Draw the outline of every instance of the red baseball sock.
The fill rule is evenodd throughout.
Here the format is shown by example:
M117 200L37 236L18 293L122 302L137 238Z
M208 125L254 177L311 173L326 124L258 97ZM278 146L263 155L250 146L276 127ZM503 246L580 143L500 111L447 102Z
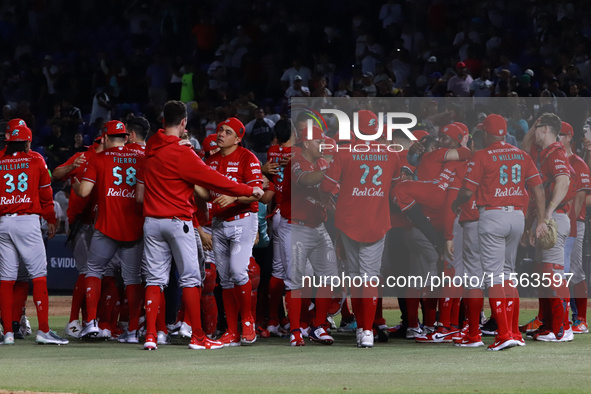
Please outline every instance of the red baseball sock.
M168 334L168 331L166 325L166 301L164 292L161 292L160 297L160 302L159 309L156 321L156 327L157 333L161 331ZM138 325L139 323L139 316L141 313L141 307L138 311ZM130 304L130 313L132 307ZM132 318L130 315L130 321ZM131 321L130 324L131 326Z
M342 305L341 310L341 316L343 320L348 321L349 321L354 318L354 316L351 312L349 308L349 306L347 298L345 298L345 300Z
M136 284L132 285L127 285L125 289L126 298L128 299L130 317L129 322L128 330L131 331L137 330L139 325L139 320L141 313L141 306L143 289L141 284ZM160 309L163 306L162 299L164 297L163 292L161 292Z
M230 289L223 289L222 292L223 301L224 309L226 317L227 327L228 332L238 335L238 310L236 302L236 298L234 292L234 288Z
M387 324L386 323L386 321L383 316L383 299L382 297L378 297L377 301L376 310L373 323L376 327Z
M205 294L202 290L201 301L201 307L202 327L206 334L211 334L215 333L217 325L218 308L216 302L215 297L213 293Z
M268 296L269 308L269 325L278 325L279 323L278 313L281 302L282 304L283 293L285 285L283 280L272 276L269 283L269 292Z
M513 292L512 281L504 281L504 292L506 300L505 299L506 305L506 313L507 327L509 331L510 335L516 334L513 331L513 313L515 300L514 299Z
M242 323L249 321L253 321L254 319L252 313L252 285L249 279L244 285L238 286L235 285L234 288L235 294L237 298Z
M574 285L574 296L577 309L577 319L586 321L587 309L587 305L588 293L587 288L586 281L582 281Z
M101 294L99 303L97 309L97 316L99 320L99 327L102 329L107 329L111 330L111 320L112 312L119 294L116 278L112 276L104 276L101 285Z
M300 328L300 323L301 305L302 301L301 296L301 290L286 290L286 303L288 312L288 316L290 324L290 331L296 330Z
M86 296L86 301L88 321L93 320L97 318L97 312L99 301L101 294L101 279L94 277L90 276L86 276L85 280Z
M362 296L363 298L362 289L355 287L350 288L351 294L351 301L353 312L355 316L357 323L358 328L363 328L364 321L363 308Z
M157 334L156 326L157 316L159 311L160 297L161 290L159 286L147 286L145 294L146 324L146 336L150 334L156 336Z
M80 315L80 311L84 302L85 298L85 274L79 274L73 290L71 309L69 321L71 322L79 319Z
M424 307L423 314L423 325L430 327L435 327L437 308L438 298L423 297L423 302ZM427 293L431 295L433 293Z
M362 292L363 298L362 297L363 313L363 330L372 330L376 311L378 296L378 289L374 287L367 284L362 288Z
M23 313L26 306L26 302L28 294L29 288L29 281L18 281L14 283L13 292L13 312L12 314L14 319L18 319L20 322L20 318Z
M460 313L462 309L462 300L460 291L464 292L463 289L457 289L455 298L454 296L451 301L450 325L453 327L457 326L461 328L463 324L459 320ZM464 307L464 318L466 317L465 306Z
M2 280L0 283L0 312L5 333L12 332L12 328L13 296L13 289L16 281L8 281Z
M483 290L479 289L472 289L468 290L468 294L466 299L467 313L469 328L469 336L472 338L476 338L480 333L480 317L483 306L484 300L484 294Z
M421 290L413 288L408 288L406 291L406 305L408 320L408 328L414 328L419 326L418 313L420 300Z
M489 301L493 316L498 325L497 331L499 339L504 340L510 339L511 336L507 322L507 315L506 311L507 305L507 300L505 297L505 292L503 286L499 284L493 286L489 288Z
M317 291L315 301L315 315L313 325L315 327L322 325L326 322L327 315L329 306L332 300L332 292L330 288L326 287L320 287Z
M47 278L45 276L32 279L33 287L33 297L37 311L37 315L39 326L39 330L45 333L49 332L48 317L48 301L47 282Z
M310 310L309 310L311 303L311 299L308 297L303 297L301 298L300 319L300 327L307 327L310 323Z
M451 312L453 300L451 297L451 288L444 288L442 293L448 296L439 298L439 323L444 327L449 328L451 323Z

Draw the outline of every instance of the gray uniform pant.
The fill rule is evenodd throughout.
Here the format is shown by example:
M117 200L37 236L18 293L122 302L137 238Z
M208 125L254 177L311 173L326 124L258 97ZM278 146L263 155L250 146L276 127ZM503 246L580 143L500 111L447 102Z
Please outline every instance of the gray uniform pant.
M248 267L258 228L258 219L257 214L252 214L246 217L228 222L214 218L212 222L214 256L221 285L223 289L228 289L246 284L249 280Z
M167 286L173 257L179 274L179 287L198 287L202 285L202 280L199 267L197 246L191 221L184 221L177 219L165 219L146 217L144 224L145 261L147 274L146 278L147 286L158 286L162 288Z
M482 208L480 212L478 231L482 265L486 283L489 287L495 285L502 284L504 280L509 280L508 274L515 272L515 262L519 243L524 231L525 222L524 213L520 210L513 210L509 211L499 210L486 210Z
M585 221L577 221L576 227L577 229L577 235L572 248L570 256L570 272L573 274L572 279L572 284L578 284L586 279L584 270L583 269L583 241L585 229Z
M82 224L74 238L70 243L70 247L72 248L72 254L75 259L76 263L76 267L80 274L87 274L88 254L90 247L91 240L94 232L94 226L90 224Z
M564 267L564 247L567 239L570 233L570 220L567 214L554 212L552 215L556 222L558 227L558 234L555 246L548 250L544 250L538 247L536 249L536 261L542 263L549 263ZM553 268L553 273L563 276L564 272L564 269Z
M8 281L16 281L19 271L19 262L21 260L29 274L30 279L47 276L47 262L46 253L41 233L39 215L5 216L0 216L0 279Z
M384 246L385 236L375 242L369 243L358 242L349 237L341 231L340 233L346 257L349 272L352 277L358 277L366 275L368 278L373 277L380 277L381 273L382 258L384 250Z
M471 221L462 223L463 231L462 233L463 239L462 251L464 270L467 280L465 284L468 289L484 289L484 284L481 278L483 277L483 266L481 260L479 239L478 230L478 221ZM476 280L471 278L479 278Z
M99 231L95 231L93 235L88 255L87 277L96 277L101 279L105 274L110 263L116 255L119 259L113 261L110 273L112 275L116 270L116 264L120 259L121 265L121 275L125 285L132 285L141 284L142 280L141 275L143 244L141 240L134 243L122 243L112 239L103 234Z
M409 230L405 230L404 237L409 249L409 260L410 266L408 286L410 288L421 289L428 286L432 283L430 278L438 275L438 269L437 264L439 255L429 240L424 235L421 231L413 227Z

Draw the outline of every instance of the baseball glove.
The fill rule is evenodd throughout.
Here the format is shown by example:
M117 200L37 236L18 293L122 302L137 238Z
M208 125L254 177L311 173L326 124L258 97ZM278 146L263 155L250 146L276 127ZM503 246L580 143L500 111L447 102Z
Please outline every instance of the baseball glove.
M545 250L550 249L555 246L557 240L558 232L558 228L555 219L549 219L551 220L546 219L545 222L548 229L547 233L543 236L537 239L537 245Z

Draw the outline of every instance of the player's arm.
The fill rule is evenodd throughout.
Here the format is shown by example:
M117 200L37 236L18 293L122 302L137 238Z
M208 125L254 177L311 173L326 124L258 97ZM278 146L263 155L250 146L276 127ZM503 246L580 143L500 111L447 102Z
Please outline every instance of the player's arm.
M297 184L299 184L305 186L314 186L320 184L324 178L325 170L318 170L316 171L304 172L299 178L297 182Z
M456 149L451 149L446 152L444 159L444 161L457 161L466 160L470 158L471 156L471 150L468 148L464 146L461 147Z
M549 219L552 217L552 213L556 210L565 197L568 191L570 180L569 176L565 174L561 174L554 177L555 186L553 190L551 199L546 209L546 218Z
M462 186L462 187L458 192L456 199L452 202L451 206L451 210L454 212L458 212L460 206L469 201L471 198L474 192L464 186Z
M136 185L136 202L140 204L143 204L144 201L145 187L144 183L137 182Z
M585 190L580 190L576 193L574 201L574 211L576 215L575 218L580 213L582 208L586 201L587 193Z
M544 189L542 184L539 184L532 189L532 193L534 198L536 209L537 220L537 224L535 236L539 237L546 233L548 230L544 220L545 204L545 194ZM531 223L530 226L525 228L531 228ZM529 216L533 218L533 214Z
M71 172L85 163L86 161L84 154L82 154L72 160L69 160L65 163L59 167L55 168L52 174L52 181L57 181L62 179Z
M94 183L83 179L81 183L78 179L74 178L75 182L72 186L72 188L77 195L83 198L87 197L92 191L94 187ZM143 200L143 194L142 196L142 202Z
M51 187L51 180L45 162L43 164L40 175L40 179L38 192L41 209L41 216L48 222L48 237L49 239L53 238L56 232L56 225L57 221L53 199L53 191Z
M203 201L208 201L212 198L211 197L209 190L197 185L194 185L194 192L196 197Z

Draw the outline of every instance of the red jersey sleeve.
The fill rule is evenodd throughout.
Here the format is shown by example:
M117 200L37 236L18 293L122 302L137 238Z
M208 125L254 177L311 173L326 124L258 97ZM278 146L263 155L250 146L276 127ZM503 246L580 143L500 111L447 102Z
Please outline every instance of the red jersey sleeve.
M85 180L90 182L94 184L97 180L98 172L97 166L98 166L96 155L94 155L88 160L87 165L82 176L82 180Z
M45 163L39 160L39 167L40 171L39 178L39 194L42 216L48 223L55 225L57 221L54 208L53 196L53 192L51 186L51 181L47 167Z
M540 175L533 161L530 156L525 156L523 168L525 180L527 186L530 190L538 185L540 185L542 182Z
M473 192L475 192L480 184L483 176L483 165L482 158L485 156L482 154L478 154L483 151L479 151L473 156L472 161L469 162L463 184L464 187Z

